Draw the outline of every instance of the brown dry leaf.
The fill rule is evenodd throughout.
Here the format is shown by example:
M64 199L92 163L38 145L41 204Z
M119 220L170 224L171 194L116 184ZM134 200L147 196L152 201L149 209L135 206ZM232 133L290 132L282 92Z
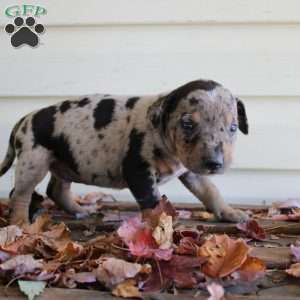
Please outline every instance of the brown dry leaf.
M71 236L69 230L64 223L60 223L51 227L49 230L44 232L39 235L39 238L49 247L57 251L57 252L61 252L71 240Z
M233 275L234 279L239 279L245 281L253 281L260 277L264 275L266 268L266 266L264 262L258 258L254 257L247 257L246 261L243 264Z
M41 214L43 215L38 216L34 223L33 223L29 225L25 225L24 227L24 231L29 234L37 234L41 233L50 222L50 216L46 214Z
M83 246L75 242L69 241L65 246L63 249L61 249L56 258L59 262L68 261L73 258L78 256L82 253L84 249Z
M130 298L141 298L141 294L136 286L136 281L132 279L128 279L114 287L112 291L112 294L117 297Z
M246 260L250 247L242 240L232 240L229 236L225 235L214 235L201 246L198 250L198 256L203 257L207 257L208 261L204 263L201 269L203 273L211 277L216 278L221 278L226 276L237 270Z
M129 278L133 278L139 273L151 273L151 266L149 265L142 266L141 264L128 262L124 260L111 257L101 257L97 262L99 263L98 268L95 270L95 274L99 282L103 283L108 287L110 287L120 283Z
M200 269L200 267L207 259L203 257L197 257L181 255L173 255L170 261L158 261L153 265L153 269L151 273L145 282L144 281L143 290L148 292L151 291L156 291L173 286L180 288L195 288L199 282L199 277L197 273Z
M27 240L27 237L23 237L23 236L21 237L12 243L9 244L4 246L0 246L1 250L2 250L9 253L14 254L18 254L23 251L20 250L23 248L24 244Z
M173 229L172 216L167 215L164 211L160 216L158 225L154 230L152 234L153 237L158 245L160 249L169 249L172 247L173 241Z
M177 217L177 213L175 208L174 208L172 204L165 195L163 195L157 206L153 210L155 214L159 216L160 215L164 212L165 213L170 216L174 219Z
M294 263L296 264L292 264L289 269L286 270L286 274L287 272L288 274L299 278L300 276L300 263Z
M15 242L18 237L22 236L23 232L21 228L15 225L11 225L0 229L0 246L5 246L14 242Z
M142 212L142 218L144 222L146 222L147 225L153 229L159 224L159 219L162 213L164 213L169 216L171 216L173 220L177 217L177 213L176 210L166 196L164 195L159 202L157 206L153 209L144 209Z
M192 214L192 218L203 221L211 221L215 220L215 218L214 214L206 211L193 211Z
M252 238L256 240L262 240L266 239L266 234L264 228L260 226L258 222L256 220L250 219L245 222L237 224L236 227L240 230L245 233L247 237Z
M264 271L266 270L266 266L264 262L260 259L255 257L248 257L246 261L244 263L240 268L239 271L250 272L257 272Z
M38 269L42 269L43 267L41 260L37 260L33 258L33 255L29 254L25 255L18 255L8 260L1 264L0 265L0 269L4 271L13 270L15 275L20 275L26 273L32 272Z

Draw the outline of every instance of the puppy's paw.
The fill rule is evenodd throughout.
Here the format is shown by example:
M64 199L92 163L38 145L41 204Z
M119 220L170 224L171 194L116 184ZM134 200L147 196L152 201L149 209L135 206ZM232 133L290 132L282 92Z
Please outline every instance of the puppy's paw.
M244 212L240 210L231 208L232 207L227 207L220 211L219 216L218 216L221 221L231 222L238 223L246 221L249 219L249 216Z

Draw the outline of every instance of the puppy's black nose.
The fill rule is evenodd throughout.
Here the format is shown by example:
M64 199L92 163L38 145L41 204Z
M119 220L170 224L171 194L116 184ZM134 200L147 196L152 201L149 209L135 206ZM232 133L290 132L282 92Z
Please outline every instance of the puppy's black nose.
M220 161L216 160L212 160L213 159L209 160L206 160L204 164L206 169L213 171L217 171L221 169L223 166L223 165Z

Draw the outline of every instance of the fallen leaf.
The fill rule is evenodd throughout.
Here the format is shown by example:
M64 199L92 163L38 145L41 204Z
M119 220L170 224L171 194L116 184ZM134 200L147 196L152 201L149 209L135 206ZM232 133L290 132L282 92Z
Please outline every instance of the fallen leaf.
M9 259L10 257L11 259L11 255L8 253L0 250L0 263L1 263Z
M18 280L18 284L20 289L28 298L28 300L32 300L37 296L41 294L46 286L46 282L40 281L30 281Z
M152 272L147 280L143 283L143 291L157 291L163 288L168 288L174 284L178 288L193 288L197 286L198 280L196 274L200 267L207 259L205 258L177 255L173 255L170 261L160 261L154 264L152 268Z
M15 242L18 237L22 236L23 232L23 231L19 226L13 225L11 225L0 229L0 246L7 246L7 245L12 243Z
M178 254L187 255L191 255L196 256L197 254L197 249L202 245L204 241L202 236L203 232L194 229L182 228L182 226L179 226L174 232L174 236L175 252Z
M180 241L178 246L176 247L175 251L177 254L186 255L193 255L193 256L197 254L197 251L198 247L195 240L193 238L189 237L183 237Z
M211 221L215 220L215 218L214 214L206 211L193 211L192 213L192 217L195 219L203 221Z
M153 209L154 215L155 213L158 217L159 216L163 213L164 213L167 215L172 217L173 219L173 220L177 217L177 213L176 210L172 204L164 194L159 202L159 204Z
M158 227L160 217L162 213L164 213L169 216L171 216L173 221L177 217L177 213L176 210L169 201L165 195L163 195L157 206L153 209L146 209L142 211L142 218L145 223L151 228L154 229L157 225Z
M77 287L77 284L73 278L74 274L75 276L75 271L73 268L69 268L60 274L58 285L59 287L66 288L64 287L72 289Z
M296 262L300 262L300 246L296 246L292 244L290 247L290 249L294 257Z
M281 202L277 203L277 207L282 208L300 208L300 199L288 199L288 200Z
M151 267L148 265L143 266L142 264L128 262L124 260L112 257L101 257L98 261L98 267L95 271L95 275L99 282L104 283L107 287L111 287L124 281L125 279L134 278L137 274L151 272Z
M297 277L299 278L300 276L300 263L294 263L296 264L292 264L289 269L286 270L286 274L287 273L292 276Z
M135 240L135 235L136 237L137 232L142 231L145 229L145 225L142 221L140 217L134 217L124 221L117 231L118 234L126 244L128 244L133 241Z
M20 275L25 273L32 272L38 269L42 269L43 267L42 261L34 259L32 254L29 254L25 255L18 255L8 260L1 264L0 265L0 269L4 271L13 270L15 275Z
M220 284L213 282L207 285L207 289L210 294L210 297L206 300L222 300L224 296L224 289Z
M130 298L141 298L141 294L136 286L136 281L132 279L128 279L130 280L126 280L123 282L114 287L112 291L112 294L117 297Z
M167 215L164 211L160 216L158 225L154 230L152 234L153 237L158 245L160 249L169 249L172 247L173 241L173 231L172 216Z
M289 214L280 214L272 216L272 220L277 221L299 221L300 219L300 213L293 213Z
M201 246L198 250L198 256L203 257L207 257L208 261L202 265L201 271L208 276L215 278L221 278L226 276L230 274L236 270L246 261L249 250L250 249L244 241L240 239L238 240L234 240L224 234L225 235L214 235Z
M91 283L96 281L96 277L94 273L90 272L78 272L80 273L75 273L72 277L74 280L75 281L79 283Z
M252 238L256 240L262 240L266 239L266 234L264 229L260 226L256 220L251 219L247 221L242 223L237 224L236 227L243 232L245 232L246 236L250 238Z
M159 249L159 245L156 242L152 235L152 229L148 227L142 222L140 217L135 217L124 221L117 231L118 234L128 247L132 255L140 257L155 257L158 259L163 259L167 260L171 258L172 253L173 249Z
M33 224L28 225L24 226L24 231L29 234L36 234L41 233L50 222L50 216L46 214L41 214L43 215L38 216Z
M247 281L253 281L263 276L265 272L266 268L266 266L264 262L258 258L254 257L250 257L248 256L246 260L242 265L237 271L233 273L233 277L240 280Z
M83 251L83 246L78 243L70 241L65 245L66 246L62 249L61 249L56 258L59 262L68 261L72 258L78 257Z

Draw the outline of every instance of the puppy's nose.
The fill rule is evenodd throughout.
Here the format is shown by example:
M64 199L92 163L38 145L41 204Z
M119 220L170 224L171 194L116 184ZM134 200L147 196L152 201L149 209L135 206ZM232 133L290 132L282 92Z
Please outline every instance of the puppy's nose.
M212 171L216 171L220 170L223 166L223 163L221 161L217 160L209 159L204 162L205 168Z

